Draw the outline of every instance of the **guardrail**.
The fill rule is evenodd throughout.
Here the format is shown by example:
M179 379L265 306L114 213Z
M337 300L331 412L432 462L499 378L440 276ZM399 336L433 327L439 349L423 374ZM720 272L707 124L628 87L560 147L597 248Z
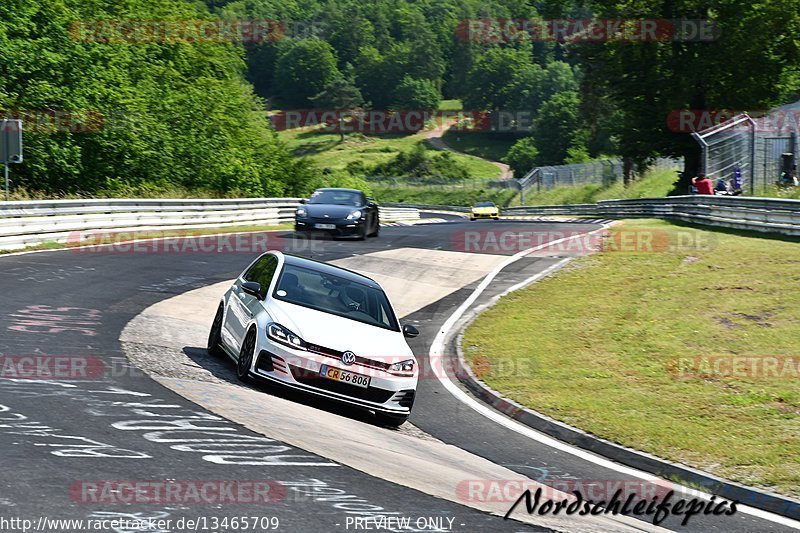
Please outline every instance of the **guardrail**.
M768 198L692 195L682 196L625 200L611 200L601 201L595 204L582 204L551 206L523 206L503 209L502 213L506 215L543 215L589 216L605 218L656 218L675 219L693 223L748 230L777 233L787 235L800 235L800 200L776 199Z
M300 198L261 198L257 199L145 200L64 200L7 202L0 204L0 249L17 249L48 242L64 242L72 238L78 238L80 232L93 231L138 231L192 229L226 226L257 225L276 225L293 221L295 210L299 203ZM415 208L380 206L381 220L413 220L419 218L419 210Z

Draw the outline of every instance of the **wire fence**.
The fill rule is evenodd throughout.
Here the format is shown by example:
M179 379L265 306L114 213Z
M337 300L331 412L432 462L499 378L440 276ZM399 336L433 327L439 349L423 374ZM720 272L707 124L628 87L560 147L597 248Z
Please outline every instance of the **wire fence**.
M372 183L389 186L429 189L432 190L476 190L499 189L511 189L518 190L519 186L517 180L501 180L490 178L474 178L459 180L440 177L408 177L386 176L369 176L365 179Z
M604 159L584 163L552 166L535 167L525 176L519 180L522 190L528 189L535 186L537 190L548 189L565 186L580 186L588 184L597 184L605 187L623 178L624 173L623 164L620 159ZM664 158L657 158L650 167L658 170L667 169L678 169L683 164L680 160Z
M796 119L800 111L800 102L772 110L760 116L753 116L743 113L717 125L693 134L702 149L701 171L715 181L721 178L726 181L741 178L742 187L746 194L756 195L766 193L767 189L780 183L783 172L790 173L795 166L798 150L798 124Z

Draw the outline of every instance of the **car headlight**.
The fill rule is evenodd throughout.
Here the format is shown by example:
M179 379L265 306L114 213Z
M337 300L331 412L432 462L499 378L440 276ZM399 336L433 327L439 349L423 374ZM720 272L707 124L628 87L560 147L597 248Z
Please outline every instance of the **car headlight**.
M413 359L407 360L392 364L389 368L388 372L392 373L404 375L413 375L415 362Z
M277 323L269 323L267 326L267 334L270 339L290 347L297 349L306 349L306 345L305 341L288 329Z
M361 218L362 214L363 213L359 210L354 210L356 211L352 211L347 217L346 216L347 220L355 220Z
M300 218L305 218L307 215L307 210L304 208L298 208L296 211L296 216Z

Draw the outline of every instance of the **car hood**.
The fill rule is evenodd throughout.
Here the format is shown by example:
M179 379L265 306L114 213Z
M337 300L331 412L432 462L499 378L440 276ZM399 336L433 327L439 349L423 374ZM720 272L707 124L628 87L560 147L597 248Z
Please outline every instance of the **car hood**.
M353 211L361 208L354 206L346 206L331 204L306 204L305 209L310 217L319 218L325 218L325 215L332 219L344 219Z
M360 356L391 362L401 361L413 357L413 353L406 342L405 338L401 332L397 332L319 311L294 304L273 299L265 306L275 321L288 328L308 342L339 351L351 351Z
M498 211L498 207L474 207L473 206L472 211L478 213L489 213Z

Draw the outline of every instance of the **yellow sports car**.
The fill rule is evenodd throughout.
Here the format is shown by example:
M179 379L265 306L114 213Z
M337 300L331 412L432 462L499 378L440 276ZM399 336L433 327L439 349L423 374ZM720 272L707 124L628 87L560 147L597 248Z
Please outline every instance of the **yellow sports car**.
M492 202L477 202L471 209L470 216L470 220L482 219L490 219L499 220L499 208Z

